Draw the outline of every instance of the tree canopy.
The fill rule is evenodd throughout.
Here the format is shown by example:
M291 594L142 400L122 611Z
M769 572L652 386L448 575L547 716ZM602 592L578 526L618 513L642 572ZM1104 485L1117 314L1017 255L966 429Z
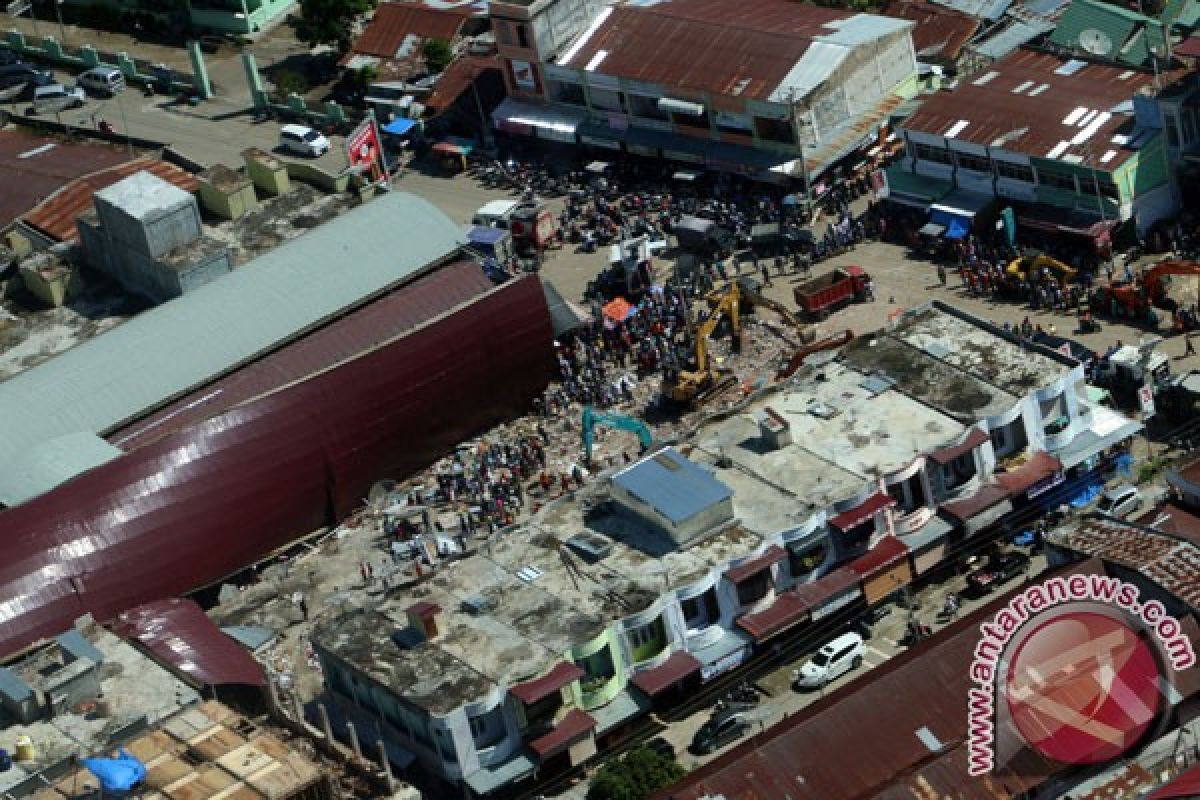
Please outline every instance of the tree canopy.
M639 747L630 751L622 757L604 764L592 779L587 795L587 800L644 800L656 791L673 783L684 775L685 771L673 758L646 747Z
M439 73L443 71L453 58L453 52L448 42L442 39L433 38L425 40L422 51L428 68L431 73Z
M357 16L366 12L375 5L374 0L300 0L300 17L294 18L292 23L297 36L311 47L322 45L330 45L340 53L348 51L353 40L351 26Z

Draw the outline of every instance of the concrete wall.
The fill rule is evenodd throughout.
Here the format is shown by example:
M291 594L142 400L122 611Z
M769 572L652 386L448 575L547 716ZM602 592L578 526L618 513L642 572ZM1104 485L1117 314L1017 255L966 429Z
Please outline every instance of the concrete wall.
M232 271L233 266L228 250L214 254L179 269L179 284L181 293L187 293Z
M617 484L613 482L610 487L612 497L617 503L620 509L635 519L667 535L677 544L684 544L718 526L733 521L734 515L732 496L705 509L690 518L678 523L674 522Z
M123 245L127 248L152 258L159 258L174 250L195 240L201 235L201 220L195 198L189 195L175 204L147 213L140 219L129 215L126 211L98 194L94 199L95 208L106 237Z

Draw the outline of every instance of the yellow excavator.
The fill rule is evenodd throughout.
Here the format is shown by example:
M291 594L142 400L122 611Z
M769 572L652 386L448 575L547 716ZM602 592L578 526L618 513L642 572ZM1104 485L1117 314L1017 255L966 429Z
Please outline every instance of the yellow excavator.
M803 322L792 312L782 304L760 293L757 283L751 279L741 278L726 287L709 294L708 299L710 306L716 306L724 294L734 290L739 296L742 312L759 306L767 308L779 315L785 323L796 331L799 337L799 342L792 342L777 331L774 332L795 348L814 342L816 338L817 326Z
M1062 286L1075 280L1077 270L1066 264L1042 253L1032 252L1010 262L1006 269L1006 273L1011 277L1024 281L1028 279L1031 273L1036 275L1044 271L1051 272Z
M721 371L709 364L708 340L723 318L729 319L735 350L740 349L740 308L741 294L735 283L709 297L712 308L708 317L698 326L693 326L694 350L694 369L682 369L664 379L663 395L672 402L681 405L691 405L702 401L730 380L737 380L731 376L722 376Z

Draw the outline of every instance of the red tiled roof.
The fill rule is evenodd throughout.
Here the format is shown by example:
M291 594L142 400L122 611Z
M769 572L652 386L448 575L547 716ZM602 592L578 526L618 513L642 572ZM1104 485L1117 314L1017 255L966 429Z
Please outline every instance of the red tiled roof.
M23 217L25 224L46 235L59 241L77 241L79 237L76 222L78 216L91 208L94 193L138 172L146 171L190 193L194 193L200 188L196 178L178 167L161 160L143 157L89 174L70 182Z
M656 667L636 673L630 680L640 689L648 695L653 696L658 694L701 669L702 663L686 651L679 650L675 652L664 662Z
M855 527L865 522L879 512L896 504L895 500L882 491L870 496L860 505L836 516L829 520L829 525L844 531Z
M1067 62L1068 58L1026 50L1019 50L985 68L983 73L963 82L953 91L936 93L924 99L920 107L903 125L904 129L943 136L962 121L967 122L951 138L986 146L1002 138L1005 150L1045 158L1061 141L1069 141L1086 129L1066 122L1077 108L1086 109L1076 117L1087 117L1087 112L1108 113L1111 108L1130 99L1138 90L1153 83L1155 77L1121 67L1090 63L1068 76L1054 72ZM1110 141L1113 135L1133 128L1130 115L1116 113L1105 122L1085 141L1098 163L1110 150L1115 154L1101 165L1106 170L1116 169L1135 152ZM1063 154L1085 155L1083 146L1070 146ZM1032 95L1045 84L1047 88ZM992 72L996 76L984 80Z
M530 742L529 746L538 755L540 759L544 760L556 754L572 744L597 726L596 720L590 715L578 709L572 709L563 718L552 731Z
M1017 496L1025 492L1040 481L1062 470L1062 463L1052 455L1038 450L1025 464L1010 472L997 474L995 478L1011 496Z
M584 676L584 670L573 663L564 661L559 663L546 674L538 678L510 687L510 693L522 702L528 705L536 702L559 690L568 684Z
M411 35L424 39L441 39L448 42L457 37L471 12L471 8L436 9L418 3L386 2L379 5L370 23L352 46L352 52L384 58L394 58L407 36Z
M727 0L676 0L651 6L616 6L601 26L573 56L566 66L582 69L599 57L593 68L598 73L689 90L765 100L793 68L810 46L812 37L832 32L822 25L854 15L848 12L782 0L748 0L738 3L738 13L731 16Z
M941 506L940 510L960 521L966 521L986 510L994 507L1010 497L1009 492L1001 485L994 483L987 483L974 494L964 499L948 502Z
M786 551L777 545L771 545L760 555L726 571L725 576L733 583L738 583L782 560L786 555Z
M981 26L978 20L955 10L924 0L894 0L885 7L882 13L888 16L910 20L917 24L912 30L913 46L919 61L953 62L957 60L963 47Z
M935 451L929 455L929 459L938 465L944 465L953 461L960 456L978 447L989 440L990 436L979 428L972 428L966 439L958 444Z
M783 632L804 620L812 608L856 585L861 581L860 576L850 568L842 567L811 583L802 584L780 595L773 605L763 611L739 617L737 624L758 642Z
M902 559L907 557L909 551L907 545L895 536L887 536L879 541L874 548L848 565L850 569L864 578L869 577L883 570Z

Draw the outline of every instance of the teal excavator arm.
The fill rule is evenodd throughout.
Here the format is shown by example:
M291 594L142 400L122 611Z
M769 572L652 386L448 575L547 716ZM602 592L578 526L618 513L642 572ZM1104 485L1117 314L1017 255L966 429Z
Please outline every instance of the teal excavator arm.
M632 432L637 435L643 452L649 449L653 442L652 433L646 425L638 420L623 414L594 411L591 406L585 406L582 419L582 436L586 463L591 464L594 435L594 429L596 425Z

